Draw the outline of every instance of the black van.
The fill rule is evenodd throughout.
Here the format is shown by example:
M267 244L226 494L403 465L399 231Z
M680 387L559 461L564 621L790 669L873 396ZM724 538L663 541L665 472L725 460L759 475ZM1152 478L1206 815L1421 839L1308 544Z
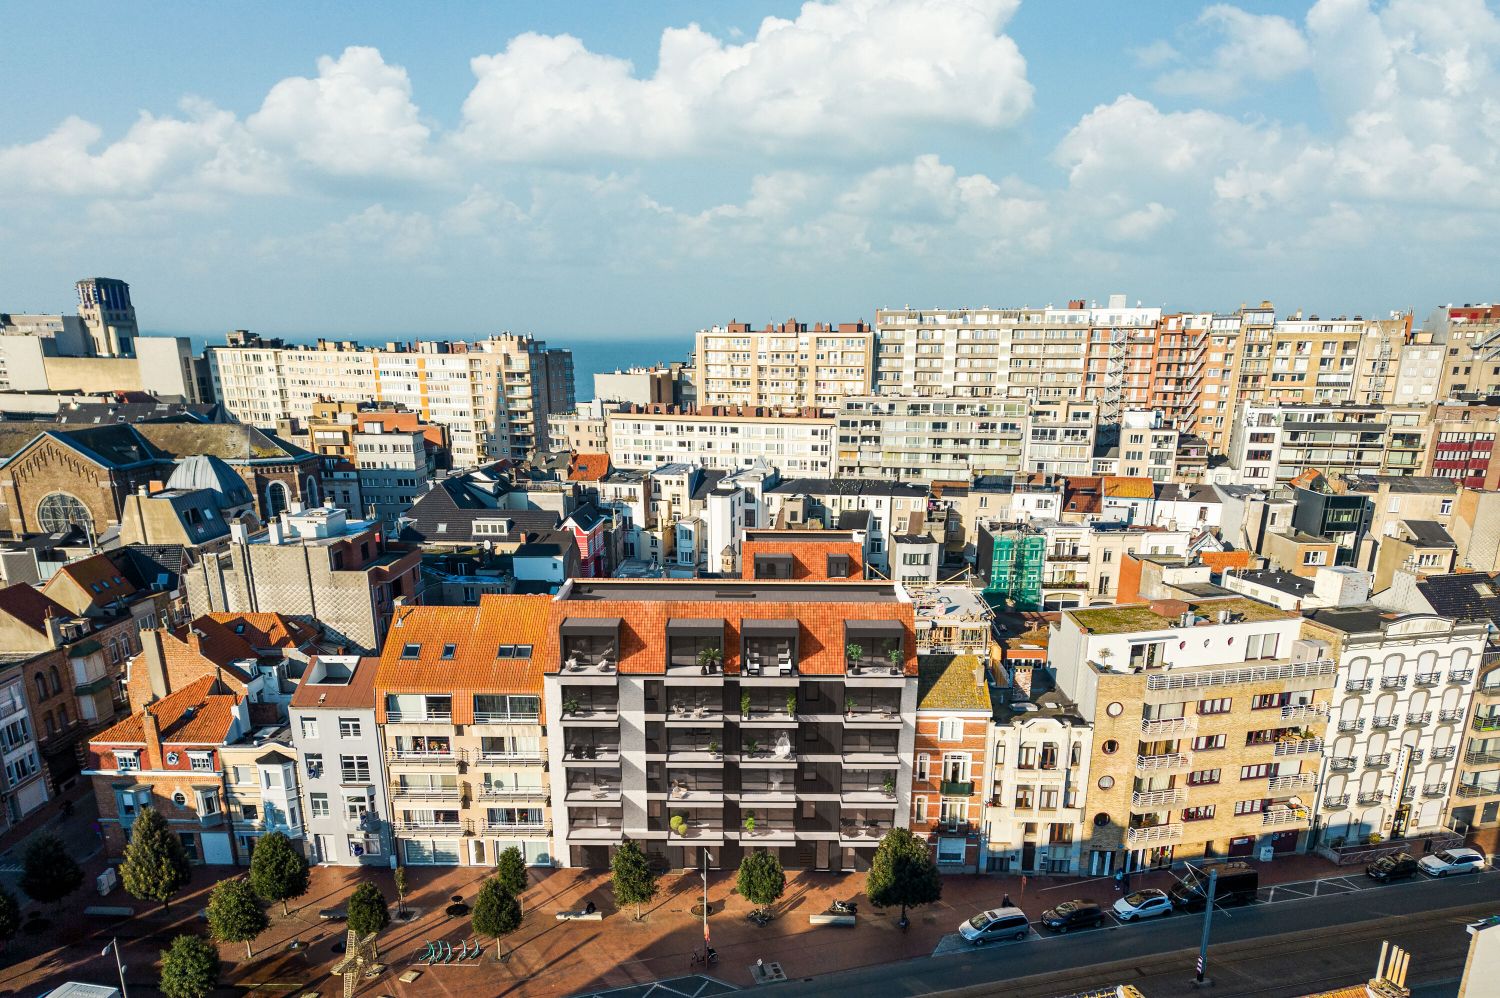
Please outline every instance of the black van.
M1219 906L1250 903L1256 899L1258 890L1258 870L1244 862L1229 862L1214 867L1218 873L1215 889L1215 904ZM1205 908L1209 879L1209 868L1188 866L1182 878L1167 891L1175 909L1201 911Z

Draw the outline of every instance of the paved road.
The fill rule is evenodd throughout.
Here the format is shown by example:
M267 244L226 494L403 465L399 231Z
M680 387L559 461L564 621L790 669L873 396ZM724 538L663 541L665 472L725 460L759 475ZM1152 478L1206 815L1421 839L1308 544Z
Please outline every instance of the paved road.
M1381 938L1390 938L1413 949L1413 980L1437 998L1453 993L1468 941L1463 923L1500 910L1500 873L1490 872L1439 881L1423 879L1371 888L1360 878L1309 897L1289 889L1273 900L1216 914L1209 958L1215 998L1237 995L1279 996L1359 981L1373 972ZM1010 998L1052 995L1115 983L1136 983L1149 998L1186 992L1202 928L1202 915L1175 915L1166 918L1054 936L1046 933L1021 942L993 944L981 949L772 985L768 993L778 998L802 995L913 996L947 992L972 998L1002 994Z

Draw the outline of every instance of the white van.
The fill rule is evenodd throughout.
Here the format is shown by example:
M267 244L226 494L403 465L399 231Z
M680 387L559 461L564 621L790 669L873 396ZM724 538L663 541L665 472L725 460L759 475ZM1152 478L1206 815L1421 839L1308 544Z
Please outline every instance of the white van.
M1023 911L1016 907L1003 907L983 912L965 921L959 928L960 935L966 940L976 945L998 939L1024 939L1030 932L1029 920Z

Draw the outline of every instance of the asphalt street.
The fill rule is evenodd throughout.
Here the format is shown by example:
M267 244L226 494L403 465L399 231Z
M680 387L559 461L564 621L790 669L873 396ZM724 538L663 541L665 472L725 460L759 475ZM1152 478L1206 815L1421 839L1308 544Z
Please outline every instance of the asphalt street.
M1310 885L1288 885L1263 893L1260 903L1215 912L1208 971L1216 986L1204 994L1274 996L1302 994L1318 988L1363 982L1373 971L1383 937L1411 948L1413 976L1421 994L1439 998L1454 993L1469 939L1463 925L1481 916L1500 912L1500 873L1489 871L1446 880L1419 879L1379 886L1358 874ZM946 993L967 998L1002 994L1010 998L1057 995L1117 983L1135 983L1149 998L1192 993L1190 979L1203 924L1201 914L1175 914L1164 918L1055 935L1042 931L1023 941L991 944L983 947L770 986L773 995L913 996Z

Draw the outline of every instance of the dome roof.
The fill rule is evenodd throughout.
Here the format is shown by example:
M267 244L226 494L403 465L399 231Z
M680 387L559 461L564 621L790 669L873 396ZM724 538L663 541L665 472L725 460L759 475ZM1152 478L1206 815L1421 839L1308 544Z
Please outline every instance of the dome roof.
M201 454L188 457L178 463L166 484L167 489L208 489L218 494L220 508L234 507L251 503L253 498L243 480L221 459L212 455Z

